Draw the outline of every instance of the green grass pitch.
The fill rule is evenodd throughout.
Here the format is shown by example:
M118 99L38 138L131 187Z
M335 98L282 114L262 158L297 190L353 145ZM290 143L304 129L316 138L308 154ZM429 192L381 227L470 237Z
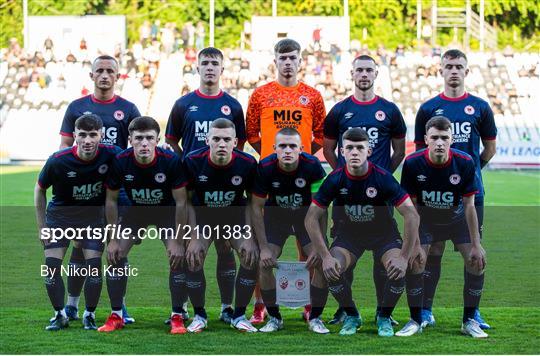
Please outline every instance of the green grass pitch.
M210 321L208 330L198 335L169 335L167 326L162 323L170 313L167 263L162 245L156 241L146 241L133 249L129 257L130 263L139 269L139 277L129 279L127 303L136 323L110 335L84 331L80 322L72 322L69 329L56 333L45 332L44 328L52 312L38 269L44 258L37 236L32 199L33 188L39 168L13 167L0 167L0 199L1 213L0 238L0 353L65 354L132 353L183 354L362 354L378 353L393 354L452 354L525 354L538 353L540 349L538 334L540 315L540 281L537 255L540 251L540 173L489 171L484 174L487 194L484 239L488 262L482 305L483 316L493 327L487 340L475 340L460 335L463 267L461 259L448 243L434 309L438 325L415 337L382 339L377 336L373 319L375 298L371 273L372 254L364 255L355 272L354 294L365 324L356 336L345 338L337 335L338 327L330 327L332 335L313 335L300 319L300 310L283 309L286 330L273 334L241 334L217 321L219 310L219 296L215 279L215 251L210 251L206 266L207 288L207 303ZM105 284L97 314L98 323L102 323L110 310ZM409 318L404 295L393 315L403 324ZM281 260L295 260L295 248L290 238ZM323 318L328 319L337 306L330 295Z

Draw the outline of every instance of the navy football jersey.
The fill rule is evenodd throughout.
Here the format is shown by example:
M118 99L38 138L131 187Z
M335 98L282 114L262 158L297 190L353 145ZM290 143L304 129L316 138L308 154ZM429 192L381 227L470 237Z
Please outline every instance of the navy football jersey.
M470 155L458 150L450 149L449 159L444 165L436 165L430 161L428 149L423 149L408 156L404 163L401 179L401 184L410 196L417 198L417 205L421 218L422 225L448 225L464 219L464 213L462 197L477 194L478 190L474 163Z
M48 203L46 220L48 224L57 225L69 224L83 226L100 219L103 215L102 211L105 199L105 191L103 187L116 155L121 151L117 146L99 144L96 156L92 161L82 161L77 154L77 146L66 148L51 155L42 169L39 176L38 183L42 189L47 189L52 186L52 198ZM90 209L74 209L69 207L99 207L98 211L90 212Z
M313 200L316 205L322 208L327 208L333 201L333 217L337 230L357 234L360 238L366 235L373 236L380 236L390 234L394 235L399 234L396 223L392 215L392 206L400 206L409 196L389 172L368 161L368 172L362 176L354 176L349 173L346 166L340 167L327 176Z
M245 141L246 139L244 116L242 108L239 102L230 95L222 91L217 96L208 96L203 94L198 90L187 94L176 101L173 107L168 120L166 131L166 137L177 141L181 139L182 151L183 158L192 151L202 148L206 146L205 139L212 121L221 118L229 119L234 122L236 129L236 134L239 141Z
M135 105L119 96L114 96L110 101L101 101L97 99L92 95L88 95L70 103L66 111L61 127L60 134L64 136L68 136L72 137L75 129L75 120L84 114L95 114L99 116L103 123L103 134L102 143L107 144L116 145L125 150L128 145L128 126L133 119L140 116L139 111Z
M312 184L320 182L326 175L324 170L319 160L313 156L302 152L299 157L299 161L297 169L291 172L287 172L280 169L277 157L275 153L267 157L261 161L258 166L253 193L258 196L265 198L269 196L265 206L277 206L283 208L295 210L301 207L306 207L310 205L312 196Z
M241 151L234 149L231 162L225 166L219 166L214 164L210 159L210 152L209 147L204 147L188 154L184 160L184 165L188 182L189 180L188 190L193 191L192 200L193 206L198 206L212 208L220 208L232 206L246 206L245 192L251 192L253 188L253 182L255 177L257 164L255 159L250 155Z
M174 152L157 147L154 159L151 163L144 165L136 161L133 148L127 149L118 154L112 168L106 183L107 188L113 190L117 190L124 187L127 195L133 206L171 206L175 204L172 194L172 190L181 188L187 185L183 171L180 159Z
M451 122L454 141L451 147L464 152L472 156L476 169L477 178L481 183L480 148L481 139L486 140L495 140L497 133L493 113L488 103L482 99L468 93L458 98L450 98L441 93L441 94L427 101L421 105L416 117L415 130L415 143L420 144L424 144L425 126L428 120L435 116L446 116ZM481 187L479 194L483 196L483 188Z
M392 138L404 138L406 134L406 126L401 113L395 104L382 98L377 96L372 100L368 102L360 102L352 95L338 103L331 109L326 118L324 124L324 133L325 137L338 140L338 158L339 166L343 166L345 161L339 149L342 147L342 136L344 132L350 128L357 127L362 128L368 132L370 146L373 152L369 159L370 161L387 170L391 170L391 142Z

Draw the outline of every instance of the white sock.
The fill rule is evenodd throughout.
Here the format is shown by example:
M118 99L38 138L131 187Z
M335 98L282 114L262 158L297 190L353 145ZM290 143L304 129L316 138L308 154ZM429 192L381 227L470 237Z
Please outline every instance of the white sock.
M123 318L123 314L121 309L119 310L112 310L113 315L114 314L116 314L121 318Z
M171 314L171 319L174 315L178 315L182 317L182 313L178 313L173 311Z
M95 319L95 314L94 312L90 312L86 310L85 310L83 314L83 319L87 317L88 316L90 316Z
M80 296L75 296L77 297L72 296L68 296L67 303L67 305L72 306L78 309L79 302L80 298Z
M61 310L57 312L57 316L59 312L59 314L60 314L65 318L67 318L67 315L64 309L61 309Z

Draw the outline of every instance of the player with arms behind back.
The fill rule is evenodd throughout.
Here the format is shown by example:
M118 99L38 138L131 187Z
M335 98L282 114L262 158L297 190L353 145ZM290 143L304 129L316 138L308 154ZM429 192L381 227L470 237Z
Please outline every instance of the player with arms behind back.
M475 166L476 176L480 183L479 189L474 201L478 216L480 232L482 237L484 208L484 190L482 180L481 170L496 153L496 139L497 131L492 110L486 101L465 91L465 79L469 72L466 54L453 48L442 55L440 73L444 80L444 92L422 104L417 114L415 126L415 142L418 149L426 147L424 136L426 135L425 126L430 118L442 115L449 119L452 125L453 141L452 147L471 155ZM423 312L424 326L435 325L435 319L431 310L436 288L440 275L441 261L445 246L443 241L432 244L427 262L424 281L425 289ZM478 309L474 317L479 323L482 329L489 329L490 327L482 318ZM480 141L485 149L480 152Z

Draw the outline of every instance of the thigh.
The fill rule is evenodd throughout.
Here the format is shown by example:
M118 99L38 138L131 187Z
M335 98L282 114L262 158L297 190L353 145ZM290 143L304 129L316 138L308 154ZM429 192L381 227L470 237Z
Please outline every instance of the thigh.
M339 261L341 268L340 274L341 273L345 272L350 266L355 265L358 259L356 255L352 252L346 248L339 246L333 246L330 250L331 255Z

